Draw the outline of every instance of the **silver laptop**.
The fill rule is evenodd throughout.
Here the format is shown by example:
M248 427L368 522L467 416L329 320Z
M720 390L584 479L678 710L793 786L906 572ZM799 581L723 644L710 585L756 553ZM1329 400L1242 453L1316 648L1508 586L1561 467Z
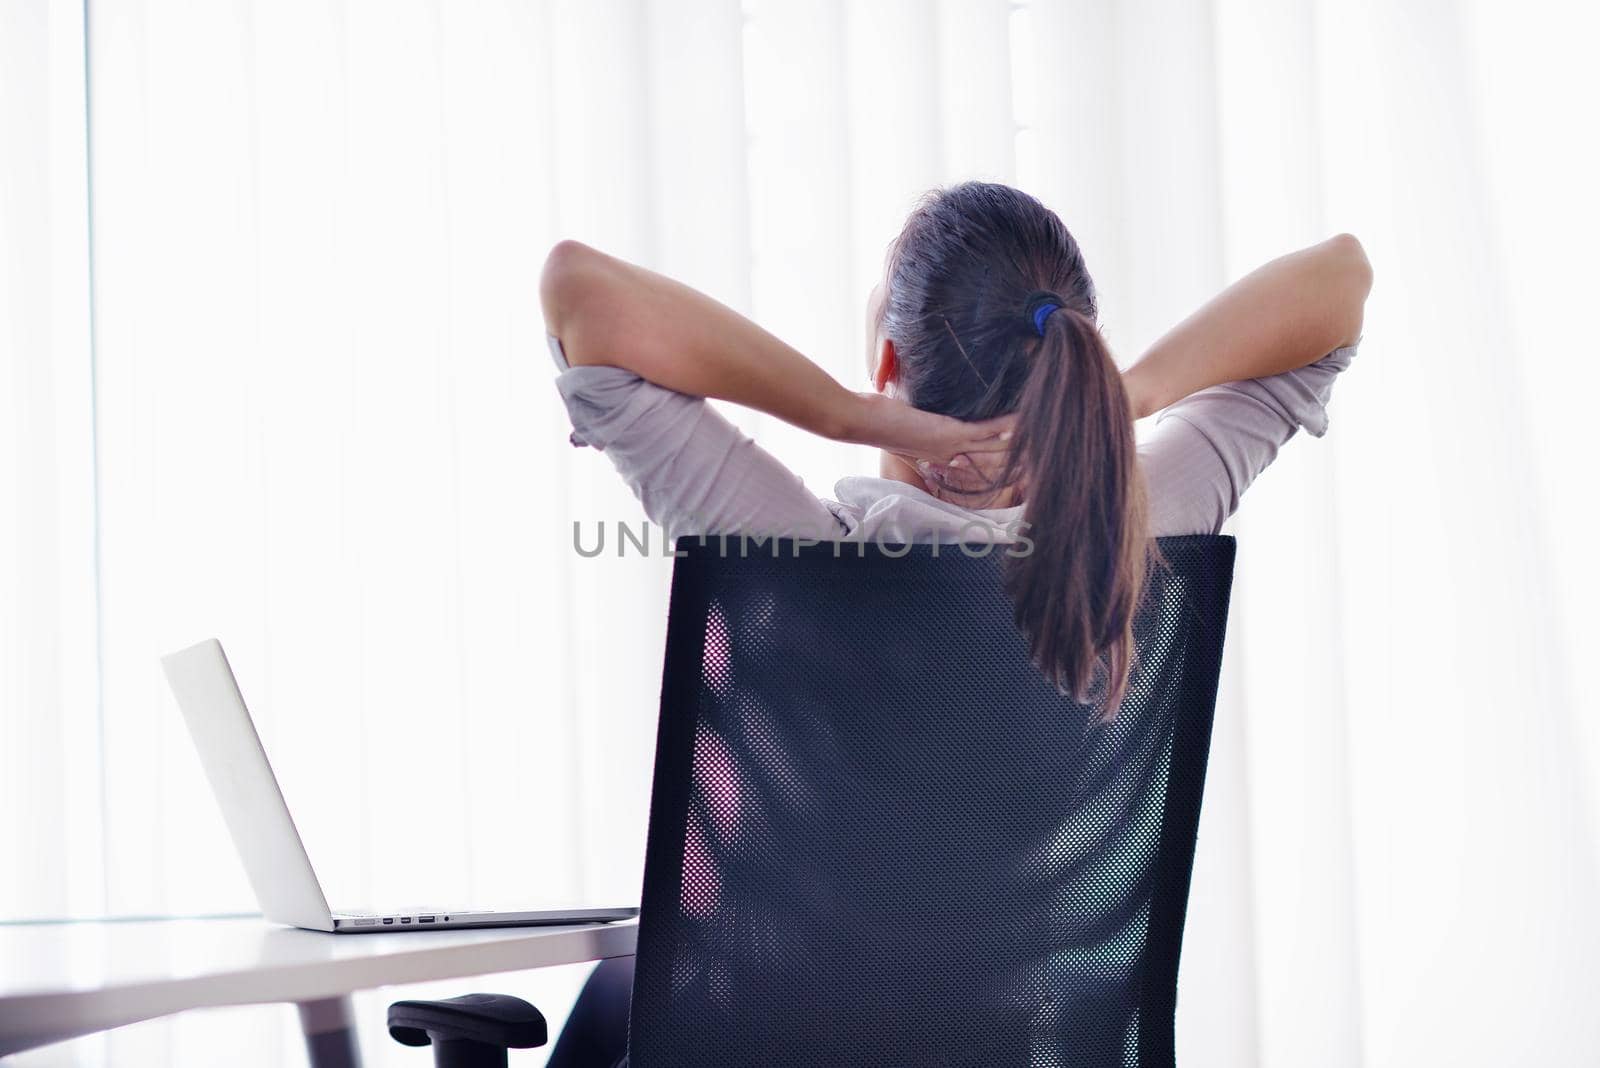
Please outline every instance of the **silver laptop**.
M607 922L635 917L639 909L631 907L513 911L436 908L350 913L331 911L283 797L221 644L214 638L163 658L162 664L263 913L272 922L333 933L367 933L444 928L469 928Z

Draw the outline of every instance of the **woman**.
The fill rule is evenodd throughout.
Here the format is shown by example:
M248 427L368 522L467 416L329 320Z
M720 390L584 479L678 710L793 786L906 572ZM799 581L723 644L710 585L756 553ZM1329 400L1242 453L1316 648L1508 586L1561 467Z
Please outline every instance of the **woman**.
M1273 261L1223 291L1121 373L1098 329L1095 289L1078 246L1058 217L1033 197L1002 184L968 183L931 193L913 212L890 250L884 279L869 301L867 364L874 391L851 393L799 353L742 316L669 279L569 241L555 247L546 264L540 295L576 442L603 449L666 534L734 533L890 542L1007 542L1006 578L1019 625L1042 672L1066 693L1118 707L1132 659L1132 625L1151 537L1216 532L1237 506L1242 493L1299 427L1322 436L1333 379L1353 358L1372 275L1360 243L1346 234ZM826 501L714 411L703 397L754 407L824 437L881 448L878 477L844 477ZM611 1063L617 1055L600 1021L626 1010L626 963L599 969L550 1065ZM579 1031L601 1040L591 1061L578 1053ZM1135 442L1134 421L1161 415L1142 445Z

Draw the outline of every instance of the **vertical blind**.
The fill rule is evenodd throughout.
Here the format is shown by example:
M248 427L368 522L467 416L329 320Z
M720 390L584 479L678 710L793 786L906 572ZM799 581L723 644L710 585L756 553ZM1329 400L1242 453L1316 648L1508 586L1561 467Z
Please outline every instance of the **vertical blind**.
M1378 274L1360 355L1337 389L1328 438L1294 442L1243 504L1238 591L1184 958L1179 1024L1185 1064L1569 1063L1600 1046L1596 990L1600 725L1587 655L1595 644L1590 407L1600 168L1592 119L1594 15L1565 5L1304 0L846 0L177 2L0 6L0 335L3 339L0 562L0 917L212 912L254 905L157 667L158 655L214 634L226 644L317 867L334 899L513 901L530 886L591 902L636 899L670 560L616 552L616 524L643 518L601 455L568 446L536 297L543 253L570 236L676 276L751 315L856 388L864 388L863 302L906 211L924 189L972 176L1017 183L1057 209L1082 243L1102 294L1105 334L1125 362L1226 283L1273 255L1346 229L1364 239ZM872 457L742 411L735 418L822 493ZM576 522L588 544L605 525L608 553L588 560L572 549Z

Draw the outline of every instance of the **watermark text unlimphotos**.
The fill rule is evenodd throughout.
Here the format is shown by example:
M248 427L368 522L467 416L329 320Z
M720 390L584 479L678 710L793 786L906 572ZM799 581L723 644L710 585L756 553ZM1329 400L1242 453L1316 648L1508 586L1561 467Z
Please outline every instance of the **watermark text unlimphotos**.
M749 534L692 534L674 541L668 531L647 521L600 521L588 525L575 520L572 525L572 546L577 555L584 558L640 556L682 557L688 554L678 546L688 543L709 547L721 557L800 555L801 550L821 545L831 545L834 556L865 556L869 544L886 557L905 557L914 547L880 530L875 536L841 535L837 528L828 531L799 529L784 536ZM1021 519L998 525L973 519L939 541L927 543L933 557L955 549L969 558L982 558L997 552L1012 558L1030 556L1035 544L1026 534L1031 525Z

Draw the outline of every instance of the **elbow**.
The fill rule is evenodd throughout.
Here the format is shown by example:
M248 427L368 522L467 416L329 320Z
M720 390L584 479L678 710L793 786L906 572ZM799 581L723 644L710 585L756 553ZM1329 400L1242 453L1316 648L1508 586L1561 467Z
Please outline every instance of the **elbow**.
M1363 300L1370 291L1373 279L1373 270L1364 247L1358 238L1349 233L1339 233L1327 242L1338 268L1346 279L1346 284L1359 293Z
M566 239L557 242L546 256L540 280L540 298L547 331L559 337L572 329L577 319L594 303L592 297L601 281L600 261L602 255L594 249L575 240Z
M1334 296L1339 338L1335 347L1345 347L1353 344L1361 337L1365 304L1373 286L1373 269L1362 244L1352 233L1340 233L1326 242L1331 277L1330 291Z

